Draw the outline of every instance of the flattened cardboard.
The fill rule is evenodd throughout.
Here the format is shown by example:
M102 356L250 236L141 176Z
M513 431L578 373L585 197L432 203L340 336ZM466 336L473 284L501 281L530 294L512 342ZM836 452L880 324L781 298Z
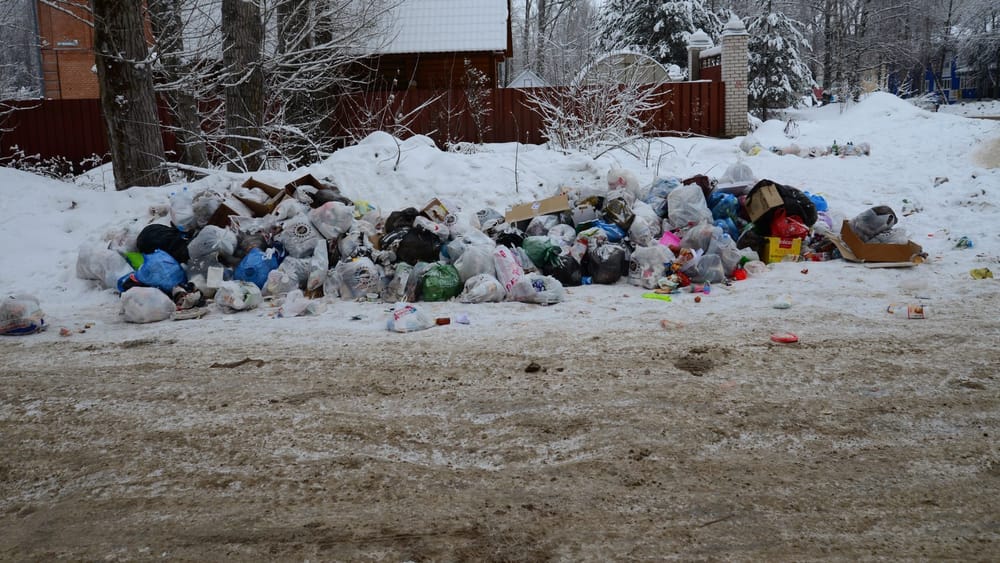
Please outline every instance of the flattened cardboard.
M286 192L284 188L280 188L258 181L251 177L242 186L248 189L257 188L262 190L269 198L263 203L238 196L233 196L250 209L254 217L260 217L268 214L272 212L280 201L286 197Z
M918 263L922 261L922 247L910 241L905 244L864 243L851 228L849 222L844 220L841 231L841 238L846 246L850 249L853 259L842 253L845 259L860 262L914 262Z
M433 198L421 211L424 215L433 221L439 223L445 223L450 210L437 198Z
M746 204L748 216L752 222L756 221L762 216L772 209L784 205L784 201L781 196L776 186L771 183L762 187L755 192L752 197L748 197Z
M234 196L230 196L220 205L209 219L208 224L227 229L230 225L232 216L236 216L251 217L253 214L251 210Z
M552 197L528 203L520 204L513 207L505 214L505 221L511 223L531 219L537 216L544 215L570 210L569 200L567 194L561 194Z
M307 174L286 184L284 188L285 193L290 197L294 197L296 188L300 186L310 186L319 190L330 189L329 186L325 185L310 174Z

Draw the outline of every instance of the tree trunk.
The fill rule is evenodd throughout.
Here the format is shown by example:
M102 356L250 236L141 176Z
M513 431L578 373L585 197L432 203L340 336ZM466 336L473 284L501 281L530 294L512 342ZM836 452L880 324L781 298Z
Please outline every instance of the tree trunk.
M158 45L162 79L167 86L163 91L176 124L176 135L179 162L206 169L209 165L206 148L201 132L201 122L197 107L197 100L190 88L185 88L185 76L189 71L181 56L184 50L180 12L180 0L149 0L149 9L152 31Z
M123 190L133 186L157 186L169 183L169 177L162 165L164 161L164 152L144 31L142 4L131 0L93 0L95 53L100 89L101 106L105 117L111 150L116 189Z
M228 72L225 84L225 123L230 171L259 170L264 161L261 127L263 120L263 86L262 55L263 28L259 3L253 0L222 0L223 63Z
M834 33L832 22L833 0L825 0L823 17L824 23L824 39L823 70L822 87L825 93L829 91L832 85L833 65Z

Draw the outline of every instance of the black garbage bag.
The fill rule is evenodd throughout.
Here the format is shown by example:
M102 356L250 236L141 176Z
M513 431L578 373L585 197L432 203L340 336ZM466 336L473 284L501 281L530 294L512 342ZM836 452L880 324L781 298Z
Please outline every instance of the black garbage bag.
M758 182L747 194L748 203L755 198L758 191L768 185L773 185L777 188L787 215L800 217L808 228L816 222L818 216L815 204L807 195L800 190L765 179ZM772 208L754 222L759 226L764 225L770 225L774 211L778 208Z
M420 227L414 227L409 229L400 241L395 251L398 260L414 266L418 262L436 262L440 254L441 240L436 234Z
M569 254L563 254L551 259L541 267L543 273L556 279L565 286L577 286L582 285L583 270L581 264L574 257Z
M179 263L186 263L189 259L188 246L189 238L181 231L174 227L158 224L151 224L142 229L137 238L138 251L143 254L151 254L157 249L165 251Z
M494 240L498 246L501 245L509 248L513 248L522 246L525 236L524 232L521 230L513 227L509 227L499 232Z
M415 218L420 214L416 208L411 207L390 213L385 223L384 229L386 233L391 233L405 228L409 228L413 226Z
M629 254L625 248L618 244L611 243L601 245L588 252L588 272L592 279L593 283L604 284L614 284L620 279L627 266Z

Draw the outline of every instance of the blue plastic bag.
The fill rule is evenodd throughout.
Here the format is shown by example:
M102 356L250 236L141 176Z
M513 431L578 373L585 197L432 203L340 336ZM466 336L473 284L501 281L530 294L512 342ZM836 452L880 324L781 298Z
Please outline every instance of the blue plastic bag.
M820 195L815 194L805 191L804 193L814 204L816 208L817 212L824 212L828 211L828 204L824 197Z
M273 270L277 269L280 264L282 256L276 249L270 249L263 251L258 248L253 248L242 260L235 270L234 275L234 280L247 281L253 283L259 288L263 288L267 281L268 274Z
M180 264L168 253L158 248L152 254L145 254L143 264L135 273L136 278L143 286L155 287L169 294L173 288L186 282L187 276Z
M738 216L740 206L738 198L732 194L723 192L713 192L710 196L708 202L708 206L711 210L713 219L717 220L721 219L734 218Z
M609 243L610 242L620 242L626 235L625 231L623 230L617 225L613 223L607 223L598 219L594 225L606 232Z
M731 218L727 217L726 218L722 218L714 220L714 225L721 228L723 232L729 235L733 240L737 240L739 237L739 231L734 222Z

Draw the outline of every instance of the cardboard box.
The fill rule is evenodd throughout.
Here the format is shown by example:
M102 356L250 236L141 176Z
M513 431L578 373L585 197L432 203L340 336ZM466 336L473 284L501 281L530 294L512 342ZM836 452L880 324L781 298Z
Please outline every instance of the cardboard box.
M861 262L896 263L921 263L924 257L922 247L911 241L904 244L864 243L851 228L849 222L845 220L842 225L841 236L843 244L837 246L845 260Z
M567 194L562 194L552 197L528 203L520 204L513 207L505 214L505 222L512 223L524 220L528 220L541 215L545 215L570 210L569 200Z
M434 197L421 211L423 214L433 221L439 223L446 223L447 217L450 213L446 206L438 199Z
M286 193L285 189L272 186L259 181L251 177L242 186L248 189L259 188L269 197L264 203L260 202L238 196L233 196L248 208L252 213L254 217L260 217L271 213L280 202L286 197Z
M784 205L784 201L781 196L776 186L772 184L767 184L758 189L752 196L747 198L746 205L748 216L751 222L755 222L762 216L772 209Z
M318 190L329 189L329 187L325 185L310 174L307 174L299 178L288 183L284 186L284 190L287 196L294 197L296 188L300 186L310 186L315 188Z
M762 259L765 263L781 262L787 256L793 256L798 257L801 253L801 249L802 239L795 238L765 237L764 252Z
M231 221L231 217L236 216L249 217L253 216L253 212L245 205L234 196L230 195L220 205L209 219L208 224L223 228L229 228Z

